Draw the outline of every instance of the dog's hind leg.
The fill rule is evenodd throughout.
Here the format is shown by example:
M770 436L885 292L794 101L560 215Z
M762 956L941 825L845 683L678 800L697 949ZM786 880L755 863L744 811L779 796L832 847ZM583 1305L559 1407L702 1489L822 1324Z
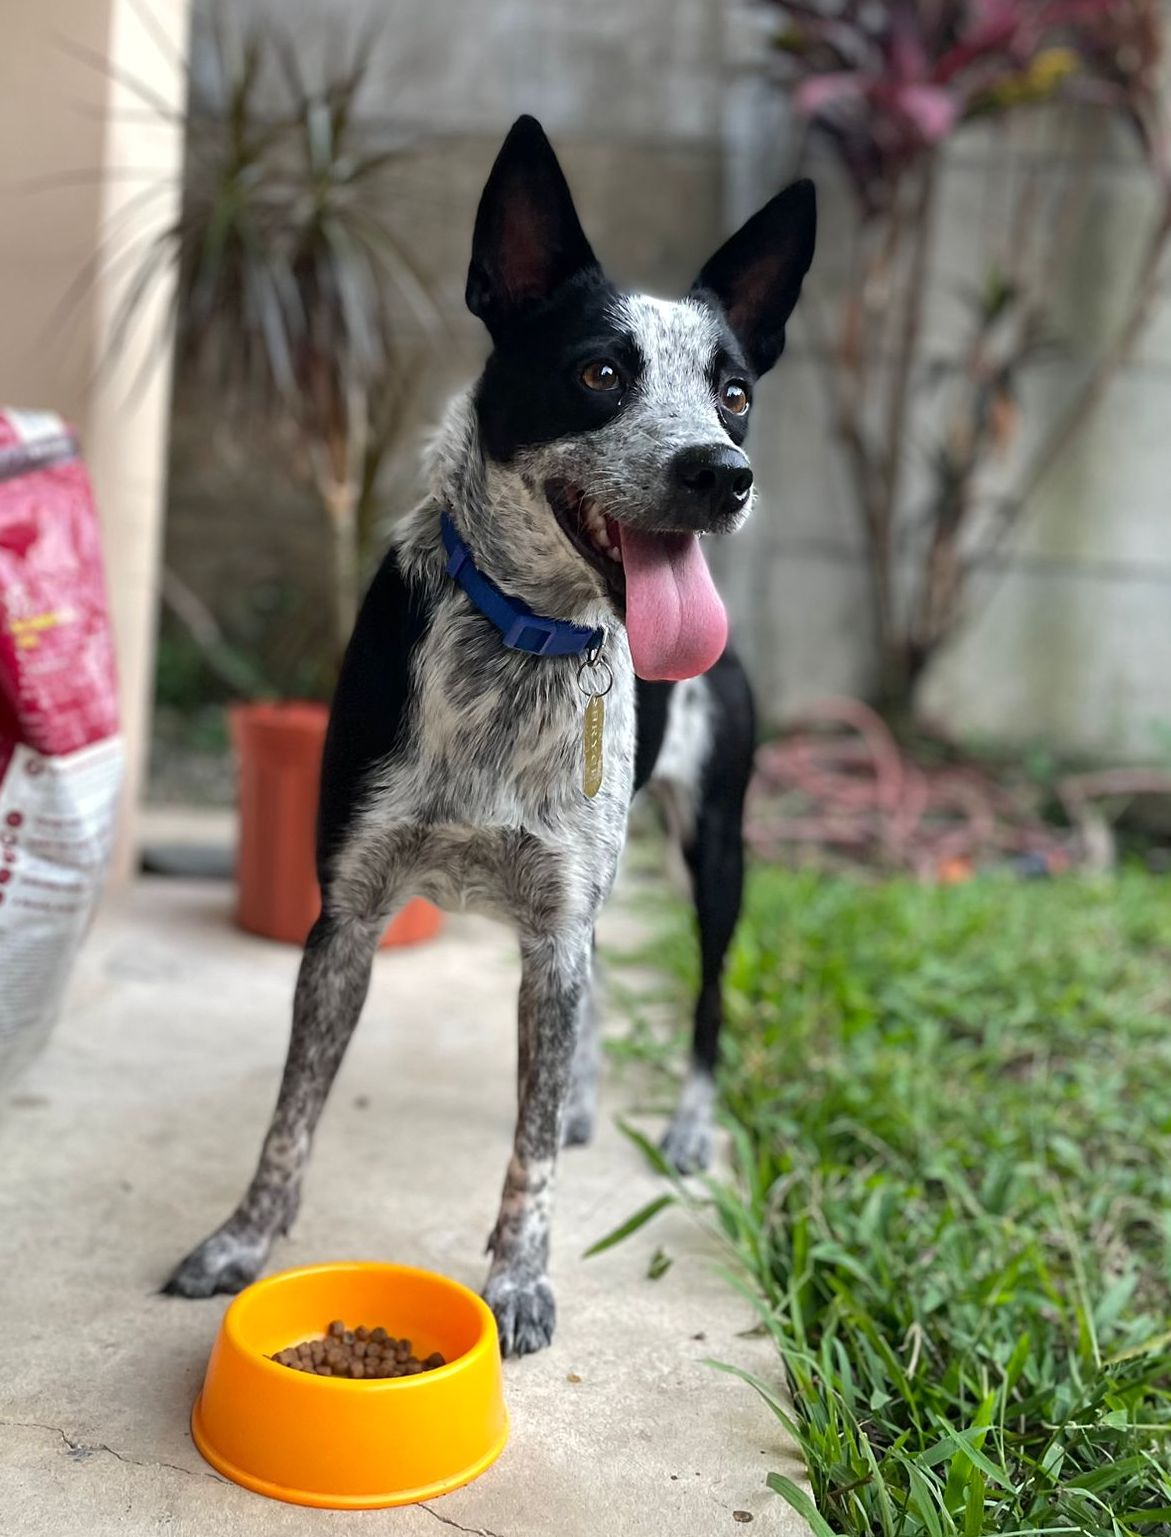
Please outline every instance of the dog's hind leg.
M562 1145L567 1147L587 1145L591 1141L597 1117L601 1068L601 1027L602 999L595 939L592 947L590 985L584 989L579 1009L576 1043L571 1068L571 1078L563 1120Z
M714 1081L723 1015L721 982L725 955L739 917L743 880L743 854L740 819L721 809L709 809L699 817L694 843L684 851L693 876L701 955L701 985L696 1004L690 1064L677 1105L660 1150L680 1173L691 1173L708 1168L713 1148Z
M254 1177L235 1213L180 1263L162 1290L191 1298L238 1291L255 1279L265 1262L274 1239L289 1228L297 1210L301 1177L309 1154L311 1137L365 1001L374 954L385 920L352 919L320 917L307 939L296 988L291 1039L277 1103Z
M522 975L519 1004L518 1082L519 1104L513 1152L507 1173L498 1217L488 1246L493 1258L483 1295L496 1315L503 1354L522 1355L544 1348L552 1339L557 1311L547 1272L556 1165L580 1015L590 976L590 927L582 927L544 937L521 937Z
M755 726L751 692L740 662L728 652L703 681L711 696L711 746L699 780L698 806L683 847L695 903L701 958L701 986L696 1004L690 1064L678 1103L661 1145L664 1155L683 1174L708 1167L713 1151L713 1115L720 1032L723 1020L722 981L725 958L741 911L744 875L743 808L752 768Z

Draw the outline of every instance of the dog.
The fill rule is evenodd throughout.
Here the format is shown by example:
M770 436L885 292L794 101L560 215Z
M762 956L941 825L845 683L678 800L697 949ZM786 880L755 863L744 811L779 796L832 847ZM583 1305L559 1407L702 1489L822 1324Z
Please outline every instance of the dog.
M592 987L594 922L615 880L633 790L649 781L668 808L692 874L703 961L691 1068L663 1146L679 1170L701 1169L710 1157L722 963L739 911L743 870L742 815L754 734L751 694L697 540L737 529L753 504L752 471L743 450L754 382L775 363L815 245L816 207L812 184L799 181L775 197L719 249L681 302L621 292L608 281L588 244L555 153L534 118L521 117L508 134L482 194L475 224L466 303L489 331L493 349L476 385L451 405L430 452L431 494L400 526L366 596L341 670L324 751L318 829L321 913L306 942L295 992L291 1040L279 1095L255 1175L235 1213L180 1263L163 1290L191 1298L240 1289L258 1276L274 1240L292 1224L314 1128L364 1003L375 950L388 919L411 895L507 920L520 936L518 1115L484 1290L506 1355L522 1355L550 1344L556 1307L547 1272L558 1147L588 1141L597 1111L598 1039Z

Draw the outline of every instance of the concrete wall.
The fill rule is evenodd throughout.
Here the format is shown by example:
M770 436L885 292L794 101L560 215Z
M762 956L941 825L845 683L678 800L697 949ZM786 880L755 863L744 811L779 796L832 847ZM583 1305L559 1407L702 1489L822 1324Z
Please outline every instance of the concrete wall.
M1171 309L1165 287L1149 329L1087 428L1041 485L1018 541L1015 563L987 578L988 599L976 621L935 670L925 694L925 705L946 721L974 732L1052 741L1090 752L1148 757L1167 751L1158 733L1171 719ZM1085 214L1057 295L1062 352L1034 372L1024 401L1029 442L1082 385L1095 348L1111 333L1128 298L1154 212L1148 183L1134 156L1121 148L1091 180ZM975 156L953 172L945 215L960 225L972 221L982 167Z
M922 696L925 712L961 736L1044 743L1090 754L1148 756L1159 749L1158 727L1171 723L1171 304L1164 292L1150 329L1087 430L1037 490L1008 569L994 568L975 586L975 619L929 674ZM833 164L814 149L804 163L818 181L821 218L818 255L781 369L762 390L753 429L753 455L764 492L759 518L720 558L721 582L740 618L741 638L770 713L782 718L827 692L863 692L873 679L871 611L856 511L830 421L807 320L808 306L829 304L846 278L851 220L847 193ZM1118 323L1155 210L1151 186L1133 145L1122 138L1094 146L1062 122L1029 120L1010 157L1002 137L981 129L965 131L947 163L936 212L936 256L930 276L927 348L944 347L963 318L957 296L983 281L990 251L1001 231L1015 178L1043 166L1046 181L1085 174L1070 152L1101 154L1053 291L1058 349L1027 376L1020 441L1011 462L1018 465L1085 377L1092 354ZM726 115L725 220L733 226L793 172L797 134L773 91L761 80L735 72ZM759 33L742 17L731 58L748 58L759 46Z
M79 425L93 477L104 530L108 578L117 644L128 768L119 866L128 868L133 858L132 808L136 803L144 764L153 673L156 573L170 379L165 346L157 366L138 382L140 351L99 373L119 295L134 266L117 257L151 235L176 210L181 136L172 125L143 110L141 101L115 72L148 82L158 101L182 113L187 0L150 0L151 27L127 0L4 0L0 84L0 402L57 410ZM160 289L157 307L146 321L157 323L166 294ZM140 194L151 184L157 189L144 204Z

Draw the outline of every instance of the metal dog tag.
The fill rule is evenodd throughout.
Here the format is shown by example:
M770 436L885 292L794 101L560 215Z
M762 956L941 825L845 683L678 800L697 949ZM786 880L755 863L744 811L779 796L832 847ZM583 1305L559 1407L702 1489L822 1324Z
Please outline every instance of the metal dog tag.
M598 793L603 781L603 761L605 697L613 686L613 675L609 665L601 658L601 646L599 645L586 653L578 671L578 686L587 699L583 729L583 791L586 797L591 799Z
M593 798L601 787L603 775L604 695L594 694L589 697L585 710L583 740L584 767L583 780L583 790L586 798Z

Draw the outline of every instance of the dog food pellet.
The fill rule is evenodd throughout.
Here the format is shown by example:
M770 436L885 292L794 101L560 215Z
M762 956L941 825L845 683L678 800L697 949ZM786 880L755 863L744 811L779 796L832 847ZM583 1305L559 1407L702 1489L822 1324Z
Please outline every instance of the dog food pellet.
M310 1374L345 1377L355 1380L412 1376L437 1369L446 1364L445 1356L435 1351L424 1360L416 1359L409 1339L396 1340L382 1327L371 1329L361 1326L351 1330L339 1319L330 1322L324 1338L306 1340L277 1352L270 1358L276 1363Z

